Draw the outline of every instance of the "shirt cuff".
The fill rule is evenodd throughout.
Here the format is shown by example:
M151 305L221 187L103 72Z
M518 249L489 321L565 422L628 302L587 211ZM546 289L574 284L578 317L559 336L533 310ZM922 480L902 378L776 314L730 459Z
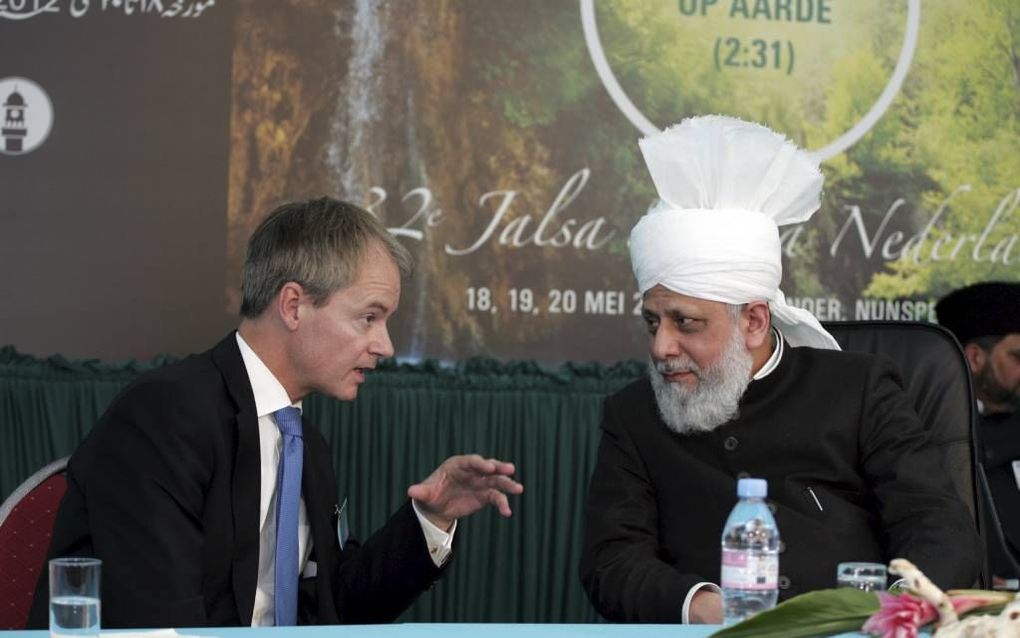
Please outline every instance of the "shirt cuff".
M425 517L418 508L417 503L412 500L412 506L423 531L426 543L431 559L437 567L442 567L447 561L452 551L452 544L458 521L454 521L449 532L440 529Z
M691 603L695 594L702 589L707 587L710 590L716 593L721 593L721 590L719 586L713 583L705 581L697 584L690 589L685 597L682 609L682 624L689 624L689 612Z

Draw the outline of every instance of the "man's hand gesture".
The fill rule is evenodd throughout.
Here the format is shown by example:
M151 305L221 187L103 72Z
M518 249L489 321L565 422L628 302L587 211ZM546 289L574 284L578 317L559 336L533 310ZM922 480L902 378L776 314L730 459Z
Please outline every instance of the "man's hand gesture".
M522 494L524 487L511 478L515 470L514 464L493 459L485 459L476 454L449 457L425 480L408 488L407 495L416 502L421 513L439 528L448 531L455 520L472 514L490 504L496 507L502 516L509 517L511 513L507 494Z

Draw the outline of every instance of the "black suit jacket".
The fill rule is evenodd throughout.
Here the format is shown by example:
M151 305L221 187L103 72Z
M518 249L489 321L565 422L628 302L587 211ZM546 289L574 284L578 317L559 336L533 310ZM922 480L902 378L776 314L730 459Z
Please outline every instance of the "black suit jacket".
M981 416L979 424L980 447L989 485L1008 550L1015 561L1020 562L1020 486L1014 473L1012 463L1020 461L1020 411L1009 414L997 414ZM1009 560L992 566L994 575L1008 577L1017 577Z
M117 398L70 459L67 473L68 489L59 509L49 556L88 555L102 559L102 622L104 627L166 627L246 625L251 623L257 579L259 541L260 453L254 397L233 332L211 350L142 376ZM429 556L420 526L408 502L362 546L350 541L341 552L335 533L336 481L327 444L319 432L305 423L302 485L318 576L301 582L299 597L299 623L308 624L390 622L441 574ZM29 627L46 627L47 576L44 572L36 592Z
M909 558L940 586L969 587L976 581L981 549L974 522L940 466L939 455L909 405L899 378L888 361L865 355L787 346L778 367L765 378L751 383L741 399L739 416L709 433L681 435L669 431L659 414L649 380L638 381L606 400L600 446L586 507L586 535L580 566L581 580L597 610L610 620L632 622L680 622L684 597L698 581L719 582L721 532L736 498L736 479L747 475L768 479L769 499L780 533L780 600L814 589L835 587L837 564L842 561L887 561L896 557Z

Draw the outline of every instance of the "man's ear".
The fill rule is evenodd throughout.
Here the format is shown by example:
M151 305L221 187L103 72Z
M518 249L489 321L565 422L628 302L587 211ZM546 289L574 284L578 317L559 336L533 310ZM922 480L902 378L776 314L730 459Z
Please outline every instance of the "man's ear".
M741 311L741 315L745 328L745 342L748 349L752 350L760 347L770 339L770 311L766 301L753 301L745 304Z
M293 331L297 329L300 322L301 314L301 307L306 295L301 285L292 281L288 281L282 286L275 298L274 307L281 321L289 331Z
M973 342L969 342L964 347L964 353L970 367L972 374L976 376L982 371L986 363L987 357L986 351L979 345Z

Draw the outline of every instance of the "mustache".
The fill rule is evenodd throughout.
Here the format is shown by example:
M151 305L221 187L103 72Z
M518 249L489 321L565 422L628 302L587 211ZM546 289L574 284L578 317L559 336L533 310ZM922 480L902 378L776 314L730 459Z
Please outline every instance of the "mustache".
M683 372L693 373L700 378L701 372L700 367L691 359L687 357L676 357L654 362L656 371L662 374L671 374Z

